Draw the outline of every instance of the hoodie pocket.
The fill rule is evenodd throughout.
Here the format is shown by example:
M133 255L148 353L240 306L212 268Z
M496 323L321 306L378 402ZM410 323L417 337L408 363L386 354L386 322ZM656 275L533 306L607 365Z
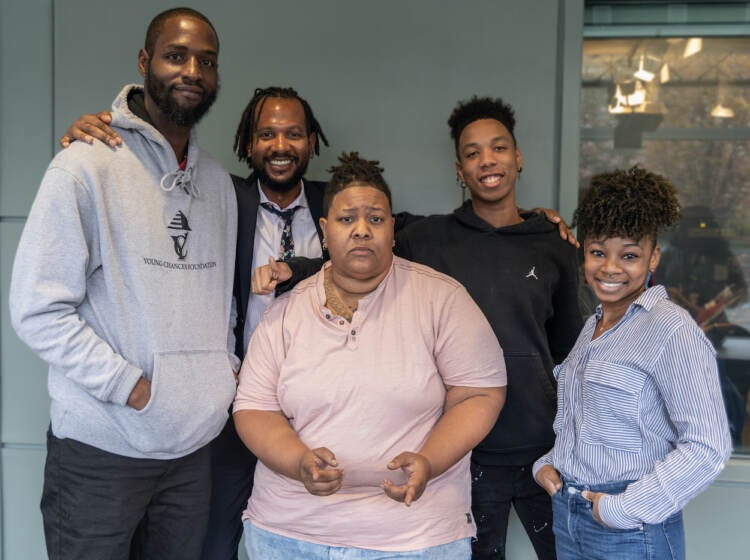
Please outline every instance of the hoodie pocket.
M587 444L600 445L627 452L640 452L642 445L642 437L639 425L639 400L646 378L645 372L616 364L592 360L587 364L583 382L583 420L581 432L581 440Z
M191 451L207 443L217 435L227 420L228 410L234 397L236 387L227 353L223 351L182 351L155 353L154 358L154 367L151 383L151 396L146 406L140 412L130 407L120 408L114 419L118 430L130 445L144 454L154 453L177 454Z

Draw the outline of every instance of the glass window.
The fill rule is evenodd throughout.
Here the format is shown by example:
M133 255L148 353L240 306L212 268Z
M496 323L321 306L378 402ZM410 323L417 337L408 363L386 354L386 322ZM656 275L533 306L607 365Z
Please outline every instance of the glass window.
M585 186L592 175L615 167L626 168L638 163L670 178L678 188L685 213L679 227L662 238L663 256L655 280L667 286L674 301L688 309L718 349L722 385L736 451L750 453L750 299L747 292L750 281L750 37L653 34L650 38L642 33L630 37L597 37L584 39L582 71L580 184Z

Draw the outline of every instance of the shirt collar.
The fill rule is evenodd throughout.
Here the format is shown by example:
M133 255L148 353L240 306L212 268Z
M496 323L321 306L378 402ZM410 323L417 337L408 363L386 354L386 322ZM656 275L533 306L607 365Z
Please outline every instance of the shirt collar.
M289 209L298 206L305 208L309 207L305 193L304 182L301 180L302 187L298 196L292 203L288 205L285 209ZM260 182L259 178L256 182L260 198L260 202L262 203L266 202L271 204L280 210L283 210L274 202L269 200L260 186Z
M663 285L657 285L647 289L634 301L630 305L625 314L626 315L630 314L635 307L639 307L649 311L660 301L664 299L669 299L668 293ZM601 303L597 307L595 312L598 320L602 317L602 312Z

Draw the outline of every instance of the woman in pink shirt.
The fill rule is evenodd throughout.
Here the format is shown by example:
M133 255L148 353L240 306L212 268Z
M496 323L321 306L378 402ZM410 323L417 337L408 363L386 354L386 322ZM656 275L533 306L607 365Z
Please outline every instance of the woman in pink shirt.
M391 195L377 162L362 160L356 153L342 155L325 193L322 226L330 260L318 274L302 282L270 306L250 342L242 370L233 412L241 439L259 459L253 492L243 517L250 558L329 558L330 553L345 558L468 559L475 527L470 508L469 452L491 429L504 403L506 378L503 354L487 321L461 284L433 269L395 257Z

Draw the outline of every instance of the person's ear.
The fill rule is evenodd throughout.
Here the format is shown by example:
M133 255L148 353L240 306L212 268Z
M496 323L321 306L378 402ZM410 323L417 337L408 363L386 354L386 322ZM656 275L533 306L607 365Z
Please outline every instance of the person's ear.
M149 62L149 56L145 49L141 48L138 55L138 69L141 76L144 77L147 75L147 71Z

